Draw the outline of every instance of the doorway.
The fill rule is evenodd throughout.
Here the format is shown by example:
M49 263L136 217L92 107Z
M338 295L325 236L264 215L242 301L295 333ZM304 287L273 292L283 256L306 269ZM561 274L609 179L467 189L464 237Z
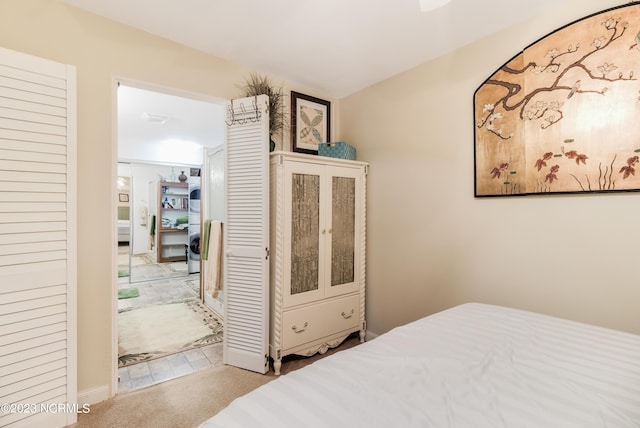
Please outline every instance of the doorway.
M118 157L118 311L116 318L118 337L118 392L128 391L183 375L205 367L207 361L220 360L217 349L207 348L207 342L198 342L197 330L202 329L222 334L203 299L200 277L199 245L196 239L201 230L200 200L205 203L207 195L199 191L205 148L223 145L224 138L224 104L188 94L181 94L170 90L120 82L117 89ZM165 331L162 338L181 340L193 333L194 347L184 352L173 352L177 343L157 343L157 331ZM190 325L191 320L184 313L195 313L206 325ZM135 347L148 342L154 344L150 349L142 350ZM128 335L132 332L141 336L132 340ZM123 348L130 343L135 352Z

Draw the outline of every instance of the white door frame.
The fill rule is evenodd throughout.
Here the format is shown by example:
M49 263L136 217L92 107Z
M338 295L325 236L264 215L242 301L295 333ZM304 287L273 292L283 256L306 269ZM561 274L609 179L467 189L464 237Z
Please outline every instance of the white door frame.
M226 103L225 99L165 86L137 80L121 76L112 76L112 156L110 184L112 182L110 204L111 220L110 224L112 239L111 244L112 248L111 269L112 286L111 290L111 374L110 397L115 396L118 390L118 317L118 300L117 233L117 189L115 185L117 181L118 147L118 88L120 84L141 89L158 92L175 96L219 104Z

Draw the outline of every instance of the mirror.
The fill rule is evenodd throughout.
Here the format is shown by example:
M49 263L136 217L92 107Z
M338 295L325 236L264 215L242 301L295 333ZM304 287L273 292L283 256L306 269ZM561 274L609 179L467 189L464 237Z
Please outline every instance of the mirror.
M118 277L128 277L130 272L129 249L129 245L131 234L130 207L130 177L127 175L119 175L117 179L117 193L118 197L117 204L117 230L118 252Z

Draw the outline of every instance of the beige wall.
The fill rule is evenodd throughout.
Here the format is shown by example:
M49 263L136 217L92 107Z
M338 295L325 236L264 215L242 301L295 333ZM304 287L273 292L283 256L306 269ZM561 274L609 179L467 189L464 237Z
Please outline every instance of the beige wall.
M53 0L0 0L0 46L63 63L77 66L78 100L78 319L78 389L80 393L109 387L111 383L111 352L113 287L115 276L113 257L115 253L115 213L116 153L113 131L113 83L115 78L124 78L130 83L139 81L214 98L229 99L241 95L237 87L252 70L184 47L79 10ZM292 85L295 90L333 101L333 114L337 117L337 101ZM339 120L333 123L333 134L337 133ZM281 82L274 76L274 83Z
M512 306L633 332L640 333L640 284L638 268L640 253L640 194L580 195L474 199L474 140L473 95L478 86L500 66L525 47L563 25L595 12L628 2L608 0L571 0L567 5L381 83L341 100L342 138L358 147L358 157L371 163L368 199L368 270L367 309L368 329L379 334L400 324L462 302L475 301Z

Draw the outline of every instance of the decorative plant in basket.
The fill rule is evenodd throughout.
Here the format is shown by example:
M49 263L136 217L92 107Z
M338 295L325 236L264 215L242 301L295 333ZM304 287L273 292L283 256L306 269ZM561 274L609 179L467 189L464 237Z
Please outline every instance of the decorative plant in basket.
M243 85L239 88L243 90L243 96L246 97L261 95L267 95L269 98L269 119L270 149L272 152L275 148L275 143L272 136L283 130L286 125L286 117L284 111L284 96L282 87L276 87L268 77L260 75L256 73L251 73L245 80Z

